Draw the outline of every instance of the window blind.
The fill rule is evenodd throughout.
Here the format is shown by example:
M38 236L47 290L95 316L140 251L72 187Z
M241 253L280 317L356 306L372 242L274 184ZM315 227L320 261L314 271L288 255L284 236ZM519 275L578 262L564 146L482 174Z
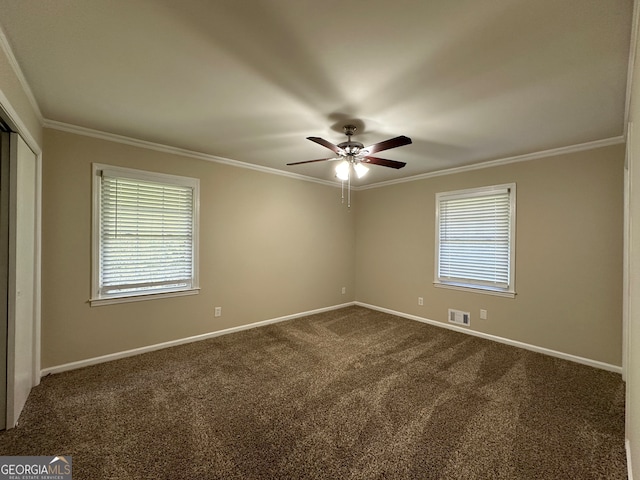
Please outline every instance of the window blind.
M116 295L152 293L188 289L193 286L194 272L194 192L191 186L166 184L132 178L114 176L103 170L100 181L100 241L99 296L106 297Z
M497 190L454 194L449 195L441 194L438 199L438 281L447 283L482 286L504 290L510 287L511 237L511 193L509 188L502 188Z

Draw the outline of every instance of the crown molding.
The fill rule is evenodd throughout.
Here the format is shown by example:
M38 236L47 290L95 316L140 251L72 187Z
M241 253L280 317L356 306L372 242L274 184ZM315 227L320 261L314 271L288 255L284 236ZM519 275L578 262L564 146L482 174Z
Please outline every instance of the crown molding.
M599 148L614 145L625 143L625 136L618 136L605 139L552 149L499 159L487 161L465 166L451 168L394 180L386 181L364 186L352 187L352 190L364 190L383 187L391 185L415 181L441 176L455 174L493 167L561 155Z
M18 80L23 90L41 125L44 123L44 118L33 93L22 71L10 45L9 41L2 27L0 27L0 47L6 56L12 69Z
M340 185L333 182L267 167L199 152L181 148L138 139L121 135L114 134L53 120L45 119L43 123L44 127L84 136L100 139L146 149L198 159L252 170L286 177L334 187L339 187Z
M44 119L43 127L133 146L233 166L320 184L337 188L342 185L338 183L289 172L281 170L185 149L119 135L48 119ZM568 146L483 162L426 173L404 178L381 182L369 185L350 187L354 191L358 191L376 188L441 176L460 173L538 159L588 150L624 143L624 135L605 139Z

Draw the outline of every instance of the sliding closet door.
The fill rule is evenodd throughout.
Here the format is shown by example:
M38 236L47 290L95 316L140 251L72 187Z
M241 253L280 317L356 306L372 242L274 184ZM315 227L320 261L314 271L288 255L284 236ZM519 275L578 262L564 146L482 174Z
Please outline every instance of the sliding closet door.
M34 386L34 347L36 283L36 172L37 158L19 135L12 133L10 145L10 162L9 241L8 325L7 386L7 416L6 427L11 428L15 426L32 387Z
M7 396L7 352L8 300L8 232L9 192L9 162L10 154L8 133L0 132L0 429L6 428Z

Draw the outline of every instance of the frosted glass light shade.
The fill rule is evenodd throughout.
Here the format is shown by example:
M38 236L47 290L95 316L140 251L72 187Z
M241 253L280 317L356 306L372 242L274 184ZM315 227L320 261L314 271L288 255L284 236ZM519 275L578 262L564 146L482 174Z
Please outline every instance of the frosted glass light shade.
M355 163L354 165L354 169L358 178L362 178L369 170L370 169L361 163Z
M344 180L348 180L349 176L350 165L348 161L344 161L340 162L336 167L336 177L341 180L346 181Z

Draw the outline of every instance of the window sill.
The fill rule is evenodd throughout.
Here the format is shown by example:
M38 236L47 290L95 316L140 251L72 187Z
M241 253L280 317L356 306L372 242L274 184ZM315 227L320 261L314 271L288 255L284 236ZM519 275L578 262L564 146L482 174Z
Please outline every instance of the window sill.
M115 304L152 300L161 298L178 297L198 294L200 290L199 288L192 288L192 289L176 291L145 294L139 294L115 297L99 298L91 298L89 301L91 307Z
M515 292L499 290L483 287L473 287L457 284L451 284L438 282L434 282L434 286L438 288L452 289L454 290L465 291L471 293L490 295L503 297L510 298L515 298L516 294Z

